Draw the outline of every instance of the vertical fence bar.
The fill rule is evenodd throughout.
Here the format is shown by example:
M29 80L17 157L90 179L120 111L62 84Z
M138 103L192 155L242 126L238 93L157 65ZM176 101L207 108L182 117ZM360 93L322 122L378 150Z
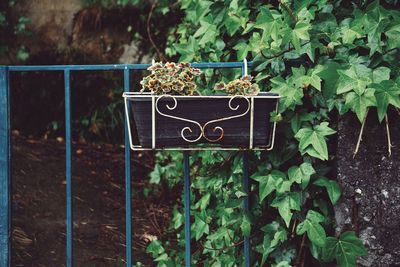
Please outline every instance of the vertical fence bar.
M67 263L67 267L73 267L73 228L72 197L72 169L71 142L71 121L70 98L70 70L65 68L64 73L64 78L65 100L65 128L66 150L66 226L66 247Z
M128 131L129 131L126 119L125 120L125 131L124 135L125 141L125 202L126 214L125 212L126 220L126 267L132 267L132 209L131 204L132 206L131 191L131 155L129 138ZM129 69L125 66L124 73L124 92L130 92L130 73ZM128 106L130 101L127 101ZM129 113L129 106L128 111Z
M243 207L245 213L247 214L249 210L249 177L248 156L248 152L244 150L243 155L243 190L246 194L246 197L244 198ZM244 253L244 265L245 267L249 267L251 262L250 255L250 238L245 236L244 239L243 247ZM247 75L248 75L248 70L247 72L248 65L247 60L244 60L242 67L242 76ZM253 137L249 136L250 140ZM250 130L250 135L252 131ZM250 125L251 129L252 125Z
M191 265L191 238L190 227L191 229L190 220L190 170L189 157L189 153L188 151L184 151L184 185L184 208L185 230L185 265L186 267L190 267Z
M0 66L0 266L6 267L11 266L11 198L11 174L10 170L11 152L10 127L10 107L9 76L8 67Z
M247 195L244 199L243 206L245 213L248 213L249 209L249 199L248 194L249 196L249 177L248 156L248 152L244 150L243 155L243 190ZM244 252L244 266L249 267L250 265L250 242L249 237L244 237L244 248L243 246Z

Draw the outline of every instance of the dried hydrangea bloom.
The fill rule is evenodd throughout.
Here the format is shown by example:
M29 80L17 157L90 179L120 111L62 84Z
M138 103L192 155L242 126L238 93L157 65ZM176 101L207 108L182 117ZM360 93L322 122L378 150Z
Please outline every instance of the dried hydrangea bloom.
M142 88L141 92L148 90L155 94L163 94L167 93L175 95L189 95L193 94L196 90L196 85L193 81L195 76L202 74L200 70L195 68L191 68L190 63L180 63L168 62L164 64L159 62L158 63L154 63L147 69L151 71L151 74L143 78L141 82Z
M178 64L178 67L181 68L190 68L191 66L191 64L187 62L182 62Z
M163 93L169 93L172 89L172 85L170 84L165 83L161 85L161 89Z
M226 85L224 84L226 83L220 82L218 83L214 86L215 91L216 90L224 90Z
M200 69L194 68L190 68L192 73L193 73L193 75L197 76L201 75L202 71Z
M260 91L260 89L258 85L256 84L252 84L250 88L244 93L247 95L257 95Z
M260 92L258 85L251 82L253 77L248 75L246 75L239 79L236 79L232 81L227 84L223 83L222 82L215 85L215 90L225 90L226 93L230 95L256 95Z
M191 73L188 71L183 71L185 72L181 72L180 75L181 78L186 81L193 81L193 77L192 73Z
M245 81L252 81L253 77L249 75L246 75L240 78L242 79L240 80Z
M165 67L168 69L175 69L177 67L175 63L173 62L167 62L166 64L165 62Z
M162 63L155 63L151 65L151 66L146 70L155 71L163 67Z
M173 82L172 85L172 89L175 91L183 91L185 86L185 83L179 80L177 80Z
M149 88L154 88L157 83L157 80L153 79L149 80L147 84Z

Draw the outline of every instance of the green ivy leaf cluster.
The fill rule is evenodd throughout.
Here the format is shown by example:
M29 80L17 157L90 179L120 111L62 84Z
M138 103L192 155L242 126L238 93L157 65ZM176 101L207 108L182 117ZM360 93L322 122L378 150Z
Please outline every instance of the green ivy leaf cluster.
M192 263L207 266L239 266L242 261L242 236L250 236L252 243L252 266L296 266L305 260L301 251L308 248L310 257L308 261L316 265L334 261L341 267L355 266L357 257L365 255L366 251L362 243L353 232L345 232L336 236L333 227L333 205L340 199L341 189L334 179L330 162L333 158L329 138L335 135L335 122L332 115L353 112L361 122L369 109L376 108L380 122L385 117L389 108L400 108L400 10L393 1L355 1L267 1L221 0L217 1L199 0L180 0L169 12L170 17L176 12L183 14L182 22L171 30L166 51L167 56L184 61L236 61L246 58L253 61L253 74L261 90L275 92L281 95L278 112L273 114L273 120L279 121L275 150L267 153L255 152L250 154L251 185L250 190L251 211L247 213L242 210L242 201L245 194L242 190L242 154L212 151L191 153L193 183L191 187L192 197L191 216L193 220L192 231L194 251ZM150 249L160 266L183 265L183 233L181 206L176 206L170 228L179 241L173 244L168 241L158 242L156 248ZM174 166L178 153L162 154L164 163L168 163L169 169L155 169L156 176L172 188L177 188L181 178L181 166ZM222 75L217 71L206 71L203 80L205 93L210 93L215 76ZM237 72L232 74L224 74L228 79L237 78L241 74Z

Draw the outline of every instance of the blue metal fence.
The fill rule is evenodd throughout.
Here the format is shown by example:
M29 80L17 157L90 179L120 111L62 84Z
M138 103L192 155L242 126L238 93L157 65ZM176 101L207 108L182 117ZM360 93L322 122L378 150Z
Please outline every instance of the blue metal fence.
M131 70L145 70L151 65L147 64L120 64L116 65L65 65L43 66L0 66L0 267L11 266L11 179L10 164L11 160L10 137L10 97L9 74L11 72L48 71L64 71L65 111L66 173L66 267L73 267L73 220L72 185L71 129L70 76L71 72L82 71L96 71L119 70L123 71L124 77L124 92L130 92L130 74ZM126 211L126 266L131 267L134 259L132 252L132 206L131 195L132 191L131 184L131 154L128 136L128 129L125 123L125 189ZM185 150L184 155L184 198L185 232L185 266L191 266L190 219L190 175L189 152ZM218 62L214 63L192 63L194 67L203 69L210 68L214 69L223 68L237 68L242 69L243 74L245 66L243 62ZM243 152L243 189L247 194L249 189L248 156L247 152ZM243 254L244 266L250 266L250 239L245 236L244 241ZM246 196L243 206L244 210L248 212L249 206L249 200ZM252 66L252 62L248 62L248 67Z

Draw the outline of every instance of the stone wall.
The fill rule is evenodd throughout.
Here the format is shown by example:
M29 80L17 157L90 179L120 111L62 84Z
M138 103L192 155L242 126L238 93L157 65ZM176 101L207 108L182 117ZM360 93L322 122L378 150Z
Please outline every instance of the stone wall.
M138 43L131 41L135 31L143 31L136 22L137 10L133 8L118 9L118 7L106 10L99 7L84 7L81 0L70 0L66 1L56 0L31 0L27 1L18 1L16 7L13 11L13 17L26 16L30 21L27 27L31 34L20 36L13 46L14 51L22 43L28 50L31 58L26 62L10 62L13 56L0 58L0 64L11 65L24 63L25 64L83 64L146 63L151 61L151 55ZM127 30L130 25L131 31Z
M359 266L384 267L400 266L400 166L400 116L395 112L389 113L389 123L393 147L391 156L388 155L388 147L385 123L379 124L376 114L376 110L371 110L368 115L363 137L358 154L353 159L353 154L357 141L359 130L361 124L354 115L347 115L339 119L338 130L337 165L337 178L343 190L343 195L335 209L337 228L337 233L346 230L355 230L359 235L368 249L369 255L359 260Z

